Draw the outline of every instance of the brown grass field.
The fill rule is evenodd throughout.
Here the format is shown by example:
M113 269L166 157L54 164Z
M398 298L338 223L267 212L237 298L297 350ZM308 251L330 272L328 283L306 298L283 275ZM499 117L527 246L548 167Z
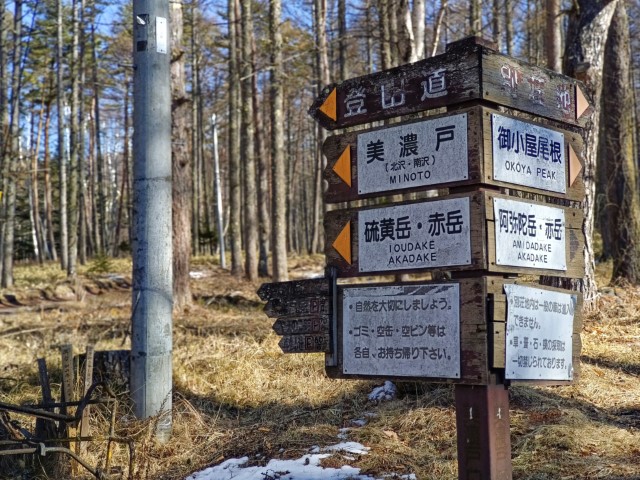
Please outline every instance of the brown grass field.
M322 354L283 355L255 291L260 286L232 277L211 258L197 258L191 268L206 275L191 282L196 299L192 307L174 318L174 373L173 436L166 445L156 443L152 434L152 422L137 422L130 413L124 391L116 425L117 435L134 439L135 457L130 465L126 446L116 445L112 464L123 468L123 479L184 479L188 474L230 458L248 456L255 465L272 458L297 458L308 452L312 445L335 445L340 428L351 427L348 438L371 448L368 455L346 457L338 455L326 459L327 466L354 465L364 474L414 473L419 480L445 480L457 478L456 437L453 386L414 382L398 383L397 399L373 406L366 398L376 382L327 379L324 373L324 358ZM515 479L640 479L640 287L602 287L595 312L585 315L581 375L575 385L560 387L514 387L510 389L512 458ZM36 358L47 358L54 398L60 399L60 345L71 343L79 354L90 343L98 350L129 349L131 291L126 288L105 285L76 297L57 266L18 266L15 287L0 293L14 295L23 306L0 305L0 402L31 405L41 401ZM57 478L49 474L37 473L29 460L0 458L0 478ZM297 257L290 260L292 278L321 269L322 257ZM83 457L93 466L105 461L105 441L92 441ZM105 435L109 428L103 411L95 408L91 425L91 435ZM130 276L130 261L114 260L106 265L111 272ZM91 264L81 271L79 284L95 285L96 277ZM11 414L11 418L33 431L30 417ZM366 412L374 414L363 427L353 427L352 420L364 417ZM606 265L599 267L599 285L606 286ZM78 478L93 478L80 471Z

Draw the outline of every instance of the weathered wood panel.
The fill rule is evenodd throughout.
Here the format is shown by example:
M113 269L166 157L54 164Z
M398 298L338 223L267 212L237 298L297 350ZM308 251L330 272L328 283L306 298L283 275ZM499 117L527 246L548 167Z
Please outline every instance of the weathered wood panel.
M302 334L298 335L284 335L278 344L284 353L329 353L331 344L330 339L330 335L326 334Z
M584 239L582 232L582 214L579 210L553 205L553 208L564 213L564 222L559 229L559 235L563 235L566 267L559 269L555 267L547 268L538 265L504 264L504 261L497 262L496 233L496 224L494 216L494 199L503 199L542 208L546 207L544 203L530 201L486 191L481 191L469 194L459 194L416 202L405 202L386 207L371 207L331 211L325 215L326 251L327 265L337 268L340 277L350 277L379 273L390 274L420 272L435 270L464 271L483 271L495 273L531 274L563 276L573 278L581 278L584 273L583 253ZM389 240L386 245L389 250L389 260L385 266L383 257L378 264L369 258L361 260L362 251L370 251L362 248L366 238L360 238L362 229L359 224L361 220L360 212L379 211L381 217L393 216L395 206L410 205L419 205L456 198L468 198L470 203L469 234L471 260L465 264L463 257L459 264L438 265L430 266L416 263L403 264L401 269L397 267L396 256L391 250L397 246ZM344 249L344 243L333 245L346 230L348 234L348 255L339 249ZM519 248L515 245L508 245L509 253L517 256ZM519 250L528 253L523 243ZM437 260L437 251L433 258ZM371 267L373 263L380 267Z
M557 205L548 205L540 202L518 199L514 197L486 192L485 208L488 257L488 271L494 273L535 274L561 276L571 278L582 278L584 274L584 236L582 231L583 217L582 211ZM506 199L539 206L555 208L564 211L564 235L566 270L562 270L543 268L531 268L524 266L499 265L496 260L497 253L496 242L496 222L493 204L494 199Z
M329 137L324 143L323 151L327 159L327 167L324 172L324 179L328 182L324 197L327 203L351 201L393 193L421 191L439 188L453 188L474 185L484 185L516 189L537 194L577 201L584 199L584 185L582 167L583 162L579 157L583 144L581 137L576 133L550 126L544 121L530 121L485 107L476 106L468 109L462 109L442 115L433 115L408 123L342 134ZM382 137L386 132L403 127L407 128L461 114L467 114L467 130L466 135L468 171L467 179L448 182L438 182L438 170L448 167L446 162L418 168L416 162L422 159L407 157L407 162L415 162L407 166L392 158L385 158L387 170L381 183L386 182L389 187L383 192L364 191L360 186L361 171L359 173L358 155L367 155L358 149L358 138L370 137L377 132ZM501 160L493 158L492 113L508 119L517 119L527 124L561 134L564 138L565 144L564 158L565 162L564 182L567 193L555 192L547 188L537 188L513 181L498 180L494 176L494 164ZM424 170L432 176L422 181L422 185L416 186L410 182L406 188L400 184L398 177L414 178L419 174L421 178ZM534 170L528 173L528 178L535 178L539 173ZM538 164L543 168L547 162L539 161ZM569 160L574 155L574 164L570 164ZM527 175L520 176L526 179Z
M331 294L330 280L324 277L322 278L297 280L285 282L263 283L257 292L262 301L267 301L276 299L293 298L316 296L327 296Z
M574 372L574 382L580 375L581 336L583 317L582 309L583 305L582 295L578 292L573 292L561 289L524 282L520 280L496 279L488 279L487 286L488 301L490 306L489 311L489 326L491 351L490 356L490 369L505 369L506 339L507 300L503 285L510 284L523 285L549 291L574 294L578 296L574 315L572 345L572 357ZM559 385L572 383L568 381L552 381L518 380L511 383L532 383L550 385L558 384Z
M388 118L476 100L491 102L562 122L583 126L592 109L584 95L585 87L574 79L540 67L531 66L493 50L475 36L451 44L444 54L377 73L351 79L326 87L310 108L309 114L325 128L331 130L382 120Z
M258 290L259 297L267 303L264 310L267 315L272 318L277 318L272 329L279 335L284 336L278 343L284 353L309 353L316 352L331 353L331 337L332 287L330 278L324 277L316 279L308 279L285 282L265 283Z
M364 248L365 238L359 239L359 224L361 212L370 213L379 213L381 217L391 218L396 211L407 206L416 209L417 213L407 220L413 232L424 231L429 227L426 220L421 217L418 209L422 208L426 211L438 202L460 199L468 200L469 208L469 216L460 220L469 231L470 251L464 256L469 258L459 258L463 263L447 265L446 270L481 270L487 268L484 252L484 242L478 240L485 238L484 227L483 196L481 193L461 194L414 202L405 202L385 207L369 207L361 209L339 210L328 212L325 217L326 251L327 265L337 269L340 277L348 277L378 273L392 274L425 271L431 268L414 268L406 261L401 268L383 265L382 259L379 267L371 266L372 262L370 258L360 258L361 252ZM345 229L350 224L350 255L346 255L334 246L335 241ZM424 251L420 254L433 255L434 263L439 262L438 251ZM391 239L388 245L380 241L381 248L391 248L398 243L391 245ZM395 261L397 251L391 251L390 256ZM406 247L412 240L408 239L403 244L402 249ZM430 269L442 269L441 264ZM366 261L366 269L360 265ZM437 235L432 235L432 239L437 239ZM405 255L401 255L403 262Z
M318 314L328 314L330 310L330 300L329 296L291 297L284 296L269 300L264 309L265 313L271 318L275 318L287 316L298 316Z
M385 376L386 379L411 380L425 380L436 383L457 383L483 385L489 383L488 356L488 337L486 317L486 293L485 280L482 276L474 279L463 279L452 283L460 283L460 356L461 362L460 379L444 378L433 378L401 377ZM359 378L364 379L377 377L369 375L359 375L345 374L343 370L344 364L344 353L342 349L344 344L342 320L344 316L342 300L346 286L338 286L338 322L337 335L338 353L337 358L339 363L334 367L326 367L326 374L332 378ZM415 281L401 284L404 285L416 285ZM368 285L358 285L358 287L365 287ZM374 284L380 286L386 284ZM430 282L420 282L422 284Z
M330 319L329 315L315 315L311 316L289 317L278 318L275 322L272 328L277 334L282 336L287 335L312 334L330 334Z

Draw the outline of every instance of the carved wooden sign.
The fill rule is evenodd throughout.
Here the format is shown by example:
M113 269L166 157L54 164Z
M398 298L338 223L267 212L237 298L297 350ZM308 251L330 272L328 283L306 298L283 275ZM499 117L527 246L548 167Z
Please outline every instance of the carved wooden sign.
M580 201L584 196L583 163L578 154L582 149L582 140L578 134L510 116L485 107L474 107L448 114L426 117L418 121L329 137L325 142L323 148L327 161L324 177L328 185L324 198L327 203L341 202L393 193L481 184L503 187L516 187L521 190Z
M331 130L377 121L393 117L476 100L489 101L546 118L581 126L593 109L585 95L585 88L581 82L550 70L530 65L494 51L476 37L453 43L444 54L381 72L351 79L326 87L311 107L309 113L325 128Z
M327 265L337 268L341 277L377 274L392 274L441 270L482 270L499 273L524 273L560 275L580 279L584 272L583 256L582 213L565 207L552 206L487 192L475 192L419 201L398 203L389 206L329 211L325 218L326 248Z
M268 283L263 284L258 291L259 297L266 302L265 312L269 317L277 319L273 326L274 331L283 337L278 344L285 353L302 353L323 352L327 353L331 351L330 335L331 289L329 280L325 278L309 279L286 282Z

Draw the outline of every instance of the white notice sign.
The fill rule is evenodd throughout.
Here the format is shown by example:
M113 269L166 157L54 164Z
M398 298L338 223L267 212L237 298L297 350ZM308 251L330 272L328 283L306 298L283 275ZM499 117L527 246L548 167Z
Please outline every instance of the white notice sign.
M459 284L427 284L423 285L344 288L343 305L343 373L382 376L460 378L460 301Z
M566 271L566 245L565 241L566 231L564 209L533 204L521 201L494 198L495 235L496 239L496 264L500 265Z
M561 193L566 193L566 157L564 135L559 132L533 124L495 114L492 114L492 146L494 179L501 181Z
M467 135L467 114L463 113L359 134L357 138L357 150L358 190L360 194L410 188L466 180L468 176Z
M573 380L572 350L573 322L577 299L575 295L516 285L504 285L507 301L506 350L506 379L529 380Z
M432 268L448 266L467 265L471 263L470 231L470 214L469 197L419 203L399 205L383 208L360 211L358 215L359 272L377 272L398 270Z

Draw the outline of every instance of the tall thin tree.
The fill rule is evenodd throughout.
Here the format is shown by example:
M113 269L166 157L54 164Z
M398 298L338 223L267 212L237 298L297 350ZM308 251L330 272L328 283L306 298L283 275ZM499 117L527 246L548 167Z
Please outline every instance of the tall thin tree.
M242 55L241 82L242 99L241 132L241 152L244 169L244 204L245 274L248 279L255 281L258 277L258 257L257 253L258 239L257 192L255 146L254 142L255 128L253 116L253 106L252 102L253 88L252 77L254 73L251 60L253 27L251 0L241 0Z
M271 50L270 93L271 103L271 154L273 175L272 198L272 243L273 277L274 281L288 281L287 254L286 197L287 192L286 169L284 145L284 124L283 65L282 53L283 43L282 34L280 29L281 13L281 0L270 0L269 21L269 27Z

